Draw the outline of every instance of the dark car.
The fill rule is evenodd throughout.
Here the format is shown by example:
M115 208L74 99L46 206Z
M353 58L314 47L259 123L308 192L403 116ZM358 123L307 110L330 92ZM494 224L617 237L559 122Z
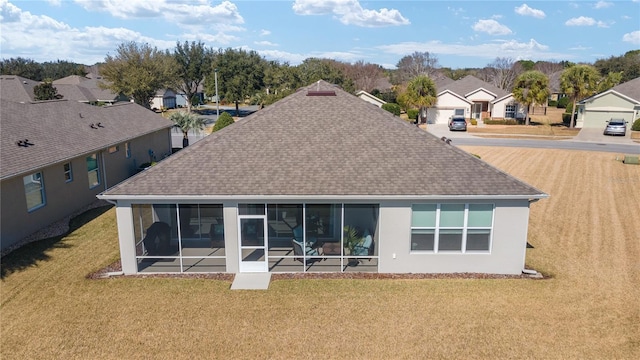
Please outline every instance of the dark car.
M452 117L449 123L449 130L452 131L466 131L467 129L467 124L465 118L460 116L456 116Z
M627 122L625 120L621 119L612 119L608 121L604 131L604 135L626 135L626 127Z

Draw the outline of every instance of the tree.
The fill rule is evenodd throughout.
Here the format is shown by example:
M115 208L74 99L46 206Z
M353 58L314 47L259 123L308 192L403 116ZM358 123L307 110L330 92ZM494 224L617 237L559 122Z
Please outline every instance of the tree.
M598 93L608 90L621 83L623 76L623 71L619 71L621 72L610 72L599 81L598 86Z
M590 96L596 93L597 89L597 83L600 77L595 67L588 65L575 65L564 70L561 76L560 81L562 92L568 95L571 100L573 105L572 109L572 113L570 121L570 128L574 127L576 107L576 100Z
M229 48L225 50L219 50L212 65L214 69L218 69L218 74L219 94L227 100L235 102L237 113L239 110L239 102L244 100L252 96L258 91L263 88L263 78L266 65L266 61L257 52ZM207 77L205 81L206 94L215 95L215 79L211 77Z
M232 117L229 113L225 112L223 112L216 121L212 130L212 132L215 132L220 130L230 125L234 124L234 121Z
M87 75L87 72L84 65L74 63L68 61L59 60L55 61L47 62L42 63L42 73L44 78L47 79L57 80L65 77L73 75L77 75L83 77Z
M376 64L366 63L361 60L353 64L345 64L344 69L345 76L353 82L357 90L362 90L370 92L376 88L376 85L379 79L383 77L383 70L381 66Z
M419 108L418 123L426 123L427 108L435 105L437 98L437 92L435 84L428 76L423 75L413 78L407 85L406 91L404 92L403 97L405 103Z
M512 88L516 78L521 73L522 69L519 63L514 62L513 58L497 57L493 62L487 65L487 74L489 78L486 81L491 83L497 87L502 89L508 91Z
M212 69L211 65L213 61L213 52L205 47L202 42L195 43L195 41L190 44L185 41L184 44L177 43L174 53L174 57L176 64L176 74L177 80L175 87L183 93L184 93L186 98L187 112L191 112L193 98L198 92L199 87L203 84L205 78L211 73Z
M51 80L47 79L42 83L38 85L34 86L33 91L35 100L47 100L60 99L64 97L62 95L58 94L57 90L53 85Z
M194 133L199 134L204 128L205 123L203 118L201 118L194 113L181 111L177 112L173 112L168 118L182 131L183 135L183 148L189 146L188 131L194 131Z
M625 53L624 55L615 57L613 56L607 59L600 59L595 62L594 65L599 72L601 76L606 76L612 72L622 72L622 77L621 82L626 82L634 79L640 76L640 50L633 50Z
M0 74L5 75L14 75L19 76L36 81L41 81L44 79L43 76L42 66L38 63L31 59L28 59L19 57L17 58L12 58L0 61Z
M104 88L109 89L115 93L121 93L133 99L137 103L148 108L157 91L171 84L171 54L161 52L147 44L141 44L133 42L119 44L115 56L107 55L105 62L100 69L102 77L109 82L99 84Z
M345 76L343 68L344 68L343 64L331 59L307 58L301 64L297 66L299 77L302 85L308 85L320 80L324 80L330 83L341 86L344 90L351 93L355 93L355 87L353 81Z
M433 55L428 52L419 52L417 51L412 54L402 57L397 64L397 76L396 80L398 84L403 83L416 77L425 75L431 78L435 77L439 65L437 56Z
M519 75L515 81L512 93L515 99L522 104L527 105L526 124L528 126L530 122L529 109L532 104L542 104L547 101L549 94L549 81L547 76L541 72L536 70L530 70Z

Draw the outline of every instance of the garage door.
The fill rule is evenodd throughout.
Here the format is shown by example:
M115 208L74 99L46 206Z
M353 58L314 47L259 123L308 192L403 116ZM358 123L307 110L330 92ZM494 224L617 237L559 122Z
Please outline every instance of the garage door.
M427 115L427 122L430 124L448 124L449 119L454 115L455 109L447 109L429 108Z
M633 112L611 111L586 111L584 117L583 128L600 128L604 129L607 121L613 118L619 119L623 119L629 122L629 126L632 122Z

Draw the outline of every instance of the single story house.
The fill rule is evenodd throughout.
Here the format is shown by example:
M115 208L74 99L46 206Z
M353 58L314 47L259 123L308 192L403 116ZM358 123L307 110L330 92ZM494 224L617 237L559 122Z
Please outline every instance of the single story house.
M106 107L98 107L74 101L60 100L21 103L0 98L0 105L0 164L0 220L1 224L0 245L2 250L8 249L27 236L91 203L96 201L96 195L134 174L140 164L155 160L160 160L171 152L170 138L171 122L137 104L127 102Z
M576 122L576 127L581 128L599 128L604 129L607 121L613 118L627 120L630 127L633 122L640 117L640 77L634 79L616 86L608 90L583 100L578 103L576 107L578 112Z
M436 83L438 93L436 105L427 110L427 122L433 124L447 124L453 115L461 115L468 119L474 119L481 123L483 119L508 119L523 118L526 111L525 107L521 106L515 101L513 94L470 75L456 81L440 83L445 85L440 86Z
M356 94L357 97L378 107L382 107L382 105L386 104L386 101L382 100L371 94L363 90L359 90Z
M40 82L15 75L0 75L0 99L4 99L9 101L26 103L27 102L31 102L35 100L34 87L40 84Z
M173 109L177 107L176 100L176 93L171 89L161 89L156 92L151 102L151 109L157 110L161 110L162 108L169 109Z
M99 84L106 81L101 76L90 73L85 76L71 75L64 78L58 79L52 82L58 93L63 96L63 99L92 104L92 105L105 104L111 105L117 102L130 101L126 96L115 93L110 90L101 88Z
M101 193L98 197L116 203L116 209L122 269L125 274L156 272L178 273L205 272L327 272L442 273L472 272L477 273L518 274L524 269L530 204L548 195L423 130L324 81L319 81L178 152L168 159Z

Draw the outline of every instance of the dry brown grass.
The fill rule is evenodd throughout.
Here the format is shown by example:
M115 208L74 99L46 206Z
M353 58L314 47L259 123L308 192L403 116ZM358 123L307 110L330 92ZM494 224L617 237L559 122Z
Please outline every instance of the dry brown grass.
M532 125L528 126L524 125L486 125L483 127L468 126L468 133L479 134L494 134L517 135L530 135L552 137L571 137L575 136L579 133L580 129L570 129L563 126L539 125Z
M46 257L27 268L6 274L1 285L1 359L53 358L77 359L319 358L387 359L392 358L599 358L640 359L640 190L640 166L624 165L614 160L616 154L538 149L467 147L468 151L481 155L483 159L549 193L552 197L532 205L529 242L536 248L528 249L527 264L553 277L547 280L484 280L462 279L419 280L274 280L268 291L229 291L230 282L200 279L122 278L103 280L86 280L85 275L111 262L117 255L117 235L113 208L43 251Z

